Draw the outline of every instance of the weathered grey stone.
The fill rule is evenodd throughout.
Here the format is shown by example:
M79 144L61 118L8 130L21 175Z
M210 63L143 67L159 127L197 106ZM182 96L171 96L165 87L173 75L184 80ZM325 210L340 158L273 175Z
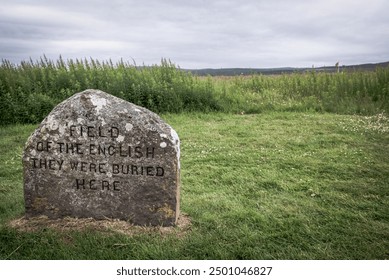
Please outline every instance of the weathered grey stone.
M138 225L157 225L170 226L176 223L179 213L179 200L180 186L179 139L177 133L156 114L148 110L98 90L87 90L73 96L56 106L30 137L26 144L23 158L24 174L24 187L26 216L46 215L50 218L58 218L66 216L77 217L90 217L98 219L111 218L126 220Z

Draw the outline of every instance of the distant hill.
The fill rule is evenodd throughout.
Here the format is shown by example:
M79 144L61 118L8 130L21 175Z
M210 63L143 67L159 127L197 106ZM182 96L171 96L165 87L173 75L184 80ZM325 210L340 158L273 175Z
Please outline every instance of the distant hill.
M325 67L309 68L295 68L291 67L273 68L227 68L213 69L209 68L205 69L183 69L183 71L187 71L199 76L205 76L209 75L214 76L227 76L248 75L259 74L268 75L272 75L293 73L297 73L314 70L320 72L337 72L337 67L333 66L323 66ZM339 66L339 71L372 71L379 67L389 67L389 60L388 62L364 64L356 65Z

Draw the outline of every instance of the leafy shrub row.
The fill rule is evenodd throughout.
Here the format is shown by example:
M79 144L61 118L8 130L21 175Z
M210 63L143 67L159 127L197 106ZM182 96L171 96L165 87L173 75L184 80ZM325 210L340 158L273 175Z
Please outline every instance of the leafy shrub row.
M16 123L36 123L42 120L52 109L57 104L75 93L90 88L99 89L158 113L170 112L175 113L194 111L206 112L215 111L238 113L255 113L272 110L332 112L342 114L362 114L366 115L380 113L384 111L389 112L389 68L383 68L370 72L319 73L313 71L309 72L271 76L256 75L252 76L222 77L198 77L180 69L164 58L159 65L141 67L122 61L115 63L90 59L64 61L61 57L55 61L47 59L45 56L38 61L24 61L16 65L4 59L0 65L0 125Z
M0 124L23 123L36 123L43 119L55 105L77 92L92 88L102 90L136 104L147 108L158 113L168 112L177 113L185 111L215 111L220 110L213 94L213 88L211 84L197 79L189 73L182 71L169 61L164 59L159 66L140 67L121 61L115 64L110 61L102 63L96 60L71 60L65 61L61 58L55 62L44 57L39 61L22 62L19 66L3 60L0 69Z
M389 67L385 68L378 68L374 71L353 71L337 73L329 73L310 71L303 73L297 73L271 76L257 75L247 77L240 76L229 79L214 78L219 87L218 99L224 111L255 113L272 110L281 111L312 111L345 114L373 115L378 113L389 112ZM221 97L225 97L225 103Z

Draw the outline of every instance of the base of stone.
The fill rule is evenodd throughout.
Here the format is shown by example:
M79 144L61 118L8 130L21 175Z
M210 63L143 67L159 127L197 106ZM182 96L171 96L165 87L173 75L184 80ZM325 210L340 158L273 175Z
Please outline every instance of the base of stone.
M189 216L183 213L182 212L178 219L176 226L171 227L153 226L149 227L141 226L137 226L121 220L115 219L98 220L91 218L75 218L67 217L60 219L50 219L46 216L40 216L28 218L22 217L18 219L12 220L8 223L10 227L20 231L29 232L34 232L41 231L45 229L49 229L60 232L73 231L80 231L91 230L106 234L114 233L118 233L130 236L141 234L157 233L163 235L176 235L177 237L181 237L191 230L191 221Z

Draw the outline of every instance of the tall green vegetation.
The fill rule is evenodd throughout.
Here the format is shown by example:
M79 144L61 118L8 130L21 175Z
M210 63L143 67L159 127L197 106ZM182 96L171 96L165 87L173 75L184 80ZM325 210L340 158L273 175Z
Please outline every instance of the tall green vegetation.
M22 62L19 66L3 60L0 66L0 124L21 123L35 123L43 119L55 105L77 92L90 88L99 89L159 113L166 112L178 113L184 111L210 111L221 110L214 99L212 85L200 81L189 74L179 70L173 63L163 59L160 66L144 67L138 67L123 61L114 64L110 61L99 62L98 60L71 60L65 61L61 58L55 62L44 57L39 61Z
M35 123L41 121L55 105L75 93L90 88L100 89L121 98L159 113L169 112L174 113L194 111L203 112L217 111L239 113L255 113L272 110L281 111L309 111L330 112L344 114L361 114L368 115L389 111L389 68L381 69L371 72L319 73L314 72L300 73L276 76L266 76L258 75L246 77L220 78L209 78L198 77L181 70L168 60L162 59L161 64L148 67L140 67L122 60L116 63L91 59L64 61L61 57L55 62L44 57L37 61L25 61L15 65L4 59L0 65L0 125L15 123Z
M272 110L281 111L307 111L326 112L342 114L349 114L370 115L389 111L389 68L378 68L373 72L363 71L334 73L323 73L312 71L304 73L285 74L278 76L267 76L259 75L248 77L241 76L233 79L229 82L222 81L221 85L226 96L230 97L230 109L248 113L254 113ZM222 109L226 109L225 105Z

